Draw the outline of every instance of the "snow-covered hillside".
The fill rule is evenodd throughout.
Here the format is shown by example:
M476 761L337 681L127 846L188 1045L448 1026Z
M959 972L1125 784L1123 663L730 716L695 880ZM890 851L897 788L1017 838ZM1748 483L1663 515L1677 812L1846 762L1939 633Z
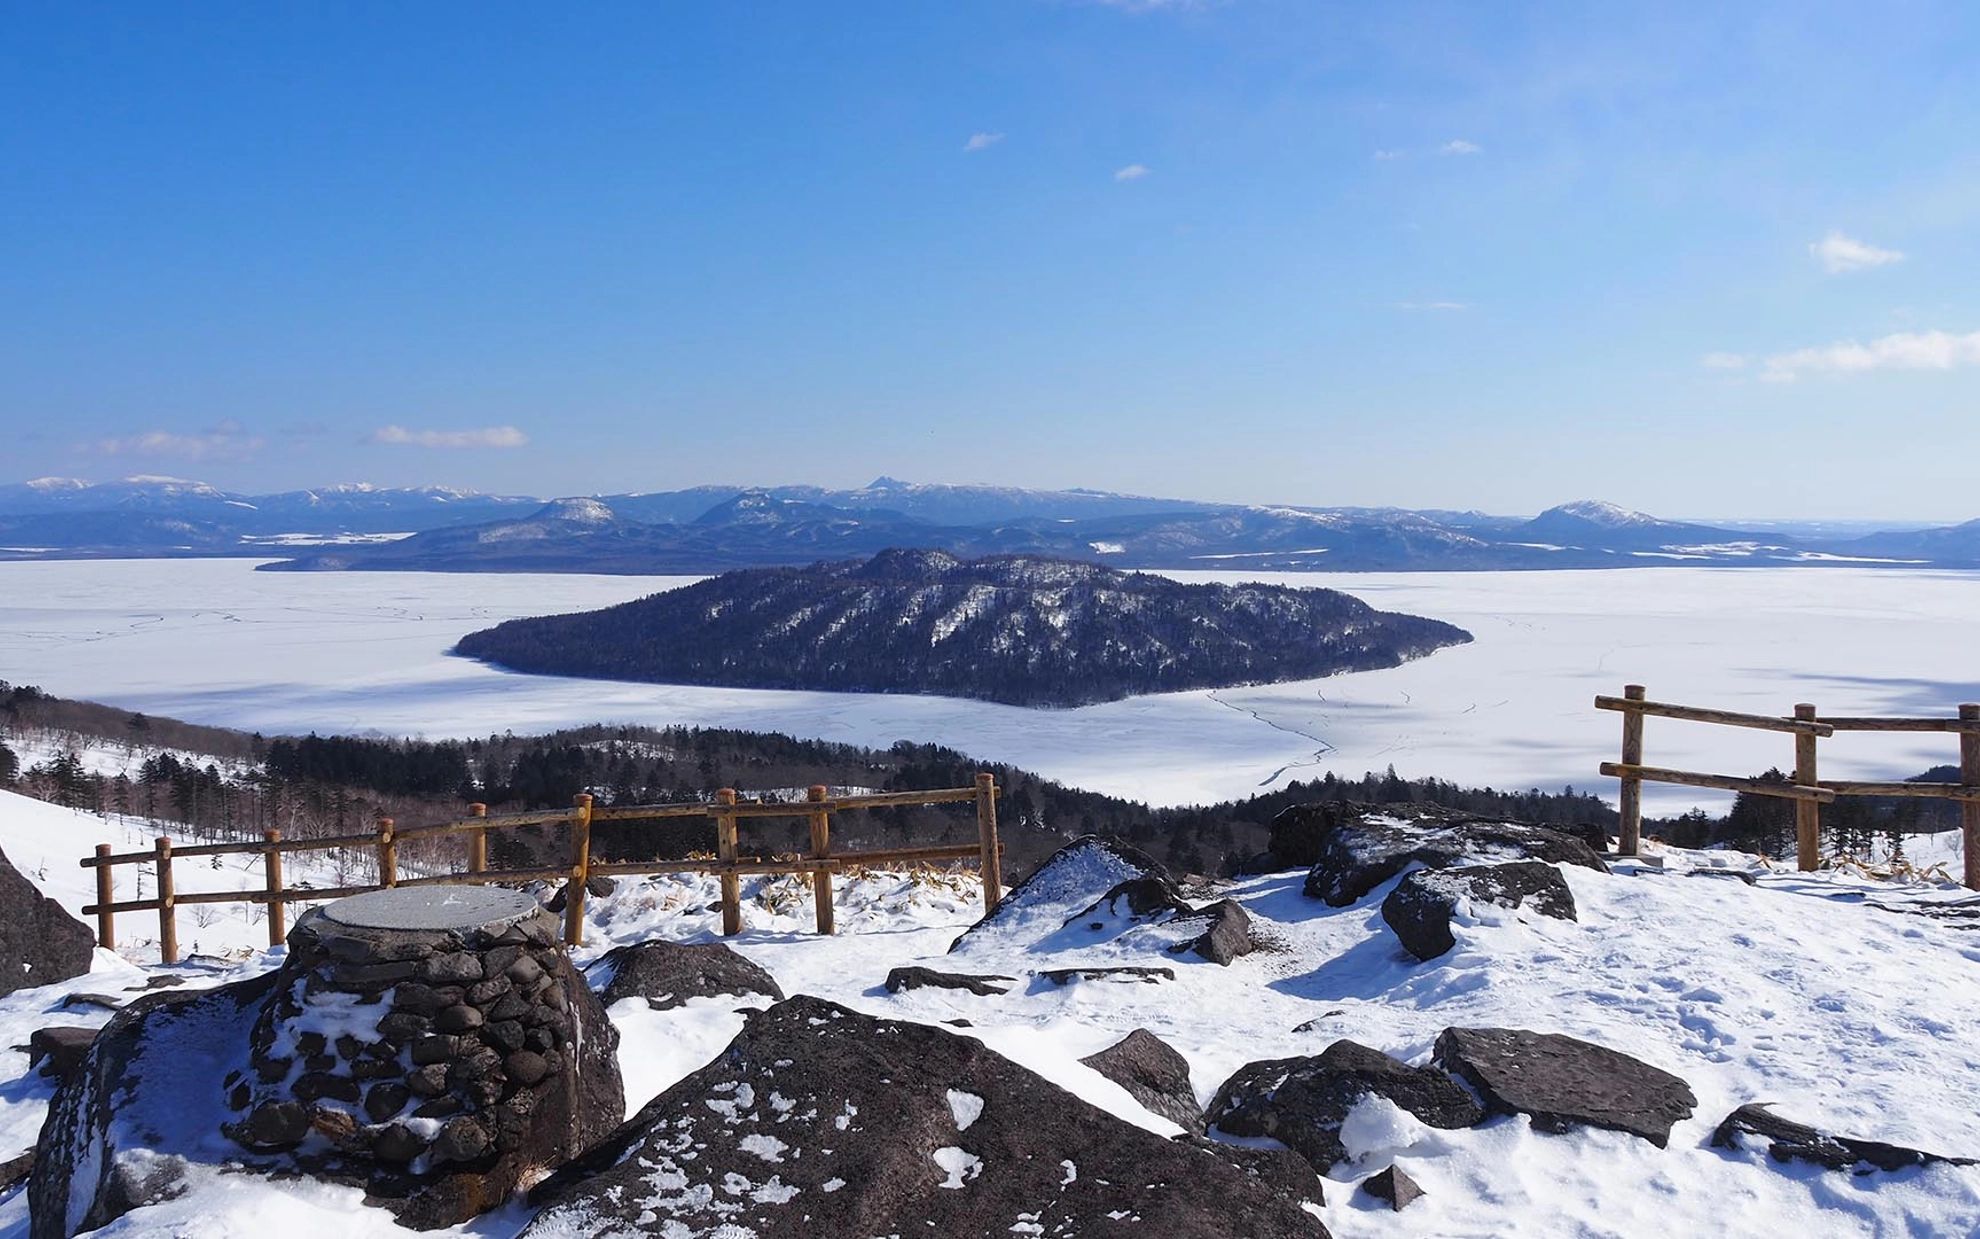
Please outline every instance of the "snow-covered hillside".
M1446 1026L1516 1027L1568 1034L1612 1047L1684 1078L1698 1096L1694 1116L1677 1124L1667 1150L1614 1131L1542 1134L1525 1117L1497 1118L1471 1130L1433 1131L1386 1103L1367 1103L1344 1138L1355 1159L1334 1167L1322 1216L1335 1236L1967 1235L1980 1225L1980 1169L1938 1166L1856 1176L1714 1150L1707 1142L1717 1122L1744 1102L1773 1101L1784 1115L1831 1130L1960 1156L1980 1152L1980 1119L1970 1101L1980 1077L1980 943L1958 918L1914 913L1955 910L1965 894L1944 881L1879 882L1853 873L1790 874L1731 855L1666 851L1603 873L1562 865L1580 915L1577 923L1506 913L1462 918L1452 952L1425 964L1403 953L1375 910L1391 884L1341 909L1301 894L1302 872L1245 878L1222 891L1246 907L1266 947L1223 968L1190 955L1151 956L1144 938L1030 934L1021 926L974 938L963 957L946 953L977 912L970 878L873 874L839 883L839 936L812 936L808 886L791 879L745 881L747 931L730 944L773 975L787 994L816 994L869 1014L926 1023L969 1020L961 1031L1119 1117L1166 1135L1178 1130L1078 1060L1144 1027L1186 1056L1200 1101L1247 1061L1316 1053L1345 1037L1419 1063ZM400 1234L384 1211L361 1207L356 1191L223 1176L203 1179L186 1199L133 1212L99 1234L118 1235ZM632 999L615 1005L629 1112L716 1055L761 1000L719 997L660 1012ZM628 883L595 902L581 962L640 939L716 940L713 879L669 878ZM69 906L91 897L75 858L100 834L97 820L0 796L0 848ZM0 1046L18 1045L43 1024L102 1022L104 1010L60 1005L71 992L123 993L157 972L101 952L92 975L0 1000ZM0 1160L30 1143L51 1086L26 1074L26 1056L0 1048ZM881 984L891 968L910 964L1019 978L1002 997L928 988L889 994ZM1352 1185L1399 1158L1429 1194L1399 1215L1377 1210ZM1151 984L1086 979L1062 986L1038 976L1046 968L1152 963L1174 969L1174 980ZM272 967L275 957L257 953L236 963L201 962L171 970L191 985L238 979ZM507 1237L530 1220L515 1206L456 1232ZM25 1234L25 1200L0 1200L0 1237ZM256 927L214 934L206 949L252 946ZM1917 842L1914 855L1946 854L1943 841Z

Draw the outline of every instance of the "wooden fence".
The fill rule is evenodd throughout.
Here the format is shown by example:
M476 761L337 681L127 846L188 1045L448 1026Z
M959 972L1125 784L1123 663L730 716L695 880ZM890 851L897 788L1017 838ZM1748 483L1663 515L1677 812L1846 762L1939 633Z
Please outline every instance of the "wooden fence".
M981 773L972 787L831 797L826 786L812 786L804 802L744 801L731 789L719 790L714 801L597 807L589 794L577 796L571 808L490 816L484 804L471 805L468 818L405 829L382 817L373 833L285 840L279 830L266 831L262 840L174 848L170 838L158 837L152 850L116 853L105 843L79 864L96 870L97 900L83 911L97 917L99 945L114 949L117 913L157 912L161 960L170 964L178 959L177 910L181 905L259 903L268 907L268 943L279 946L286 938L286 904L330 900L392 887L567 880L564 937L569 946L581 944L587 880L595 876L710 873L720 876L723 934L741 932L740 877L745 874L811 874L818 932L834 932L832 874L848 867L977 860L986 912L994 909L1002 893L994 775ZM963 803L975 803L979 839L971 843L835 853L831 847L831 817L841 811ZM599 862L591 858L591 832L596 822L662 820L712 817L716 826L717 856L714 860ZM284 854L361 847L375 852L378 882L325 889L284 885ZM570 859L567 865L502 870L488 868L489 832L544 824L565 826ZM173 863L188 858L257 855L264 860L263 888L179 894L175 890ZM805 856L746 860L739 852L738 823L743 819L804 819L810 830ZM467 835L467 870L436 875L401 877L397 848L404 842L457 834ZM113 886L118 866L155 864L155 897L118 901Z
M1964 886L1980 890L1980 704L1960 704L1953 718L1821 717L1813 704L1797 704L1791 717L1756 715L1649 701L1642 685L1628 685L1623 697L1597 696L1596 708L1623 713L1621 762L1602 762L1600 773L1621 779L1619 853L1638 855L1641 826L1641 783L1646 781L1748 793L1791 800L1797 805L1797 867L1808 872L1819 867L1820 806L1841 797L1903 797L1954 800L1961 804ZM1794 768L1790 782L1659 768L1644 765L1643 720L1647 716L1788 733L1794 736ZM1960 778L1958 783L1840 781L1819 778L1817 742L1838 732L1942 732L1958 734Z

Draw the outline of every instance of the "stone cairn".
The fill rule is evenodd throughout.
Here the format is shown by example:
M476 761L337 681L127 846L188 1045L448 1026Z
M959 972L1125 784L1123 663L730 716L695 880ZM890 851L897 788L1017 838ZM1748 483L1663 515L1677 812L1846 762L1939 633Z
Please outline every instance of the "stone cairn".
M288 937L288 955L250 1037L250 1066L225 1079L228 1137L254 1154L285 1154L308 1172L359 1182L407 1225L430 1229L455 1224L504 1202L617 1127L625 1102L615 1056L617 1035L560 944L558 922L527 895L496 887L395 888L341 900L302 917Z

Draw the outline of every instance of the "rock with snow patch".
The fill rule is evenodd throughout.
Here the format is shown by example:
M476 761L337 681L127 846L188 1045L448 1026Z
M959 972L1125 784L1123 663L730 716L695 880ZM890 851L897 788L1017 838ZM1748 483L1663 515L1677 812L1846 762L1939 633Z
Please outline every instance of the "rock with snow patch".
M1008 993L1017 978L1005 975L948 973L920 966L903 966L891 969L885 981L885 989L890 993L898 993L921 988L935 988L967 991L978 996L998 996Z
M0 997L24 989L70 979L89 972L96 943L93 932L40 890L0 853Z
M1834 1170L1849 1170L1861 1174L1938 1163L1974 1166L1975 1160L1930 1153L1882 1142L1835 1135L1773 1114L1767 1103L1748 1103L1735 1110L1715 1129L1711 1142L1714 1147L1743 1152L1749 1137L1764 1143L1768 1154L1775 1162L1803 1161Z
M1154 877L1173 890L1173 883L1161 863L1127 844L1095 835L1086 835L1061 848L1007 893L997 906L958 937L949 949L956 954L999 949L1029 949L1044 939L1099 912L1102 901L1124 884ZM1122 910L1132 915L1131 899L1122 900Z
M617 889L616 881L608 875L595 875L588 878L585 885L587 895L592 898L602 898L612 895ZM567 881L559 887L546 904L546 910L556 913L560 913L566 910L570 883Z
M1349 802L1326 802L1289 807L1271 823L1276 856L1311 858L1304 893L1336 907L1351 904L1413 864L1437 868L1527 860L1572 864L1606 873L1604 862L1582 840L1548 827L1488 818L1424 802L1374 805Z
M1145 1029L1138 1028L1113 1045L1079 1061L1120 1086L1146 1108L1191 1132L1202 1132L1204 1125L1203 1113L1191 1083L1188 1062L1180 1053Z
M1444 1129L1468 1128L1482 1121L1486 1112L1454 1079L1434 1067L1414 1067L1368 1046L1340 1039L1317 1056L1258 1061L1244 1066L1224 1083L1205 1114L1211 1128L1235 1136L1272 1137L1296 1151L1321 1174L1350 1155L1339 1134L1351 1111L1368 1096L1382 1097L1429 1126Z
M1516 861L1502 864L1419 870L1409 873L1382 902L1381 915L1408 951L1424 962L1445 953L1455 945L1450 922L1468 904L1488 904L1506 908L1526 907L1537 914L1564 920L1578 919L1570 889L1557 867L1538 861Z
M603 1145L554 1176L531 1197L544 1206L523 1234L529 1239L601 1234L747 1234L763 1239L910 1234L1007 1239L1019 1223L1028 1233L1135 1239L1154 1227L1167 1239L1289 1239L1327 1233L1301 1204L1320 1195L1244 1169L1216 1153L1156 1135L1095 1108L974 1040L928 1025L876 1019L814 997L799 996L754 1014L720 1057L658 1096Z
M1691 1116L1697 1100L1685 1080L1620 1052L1563 1035L1512 1029L1448 1028L1437 1038L1434 1061L1470 1083L1493 1113L1527 1113L1538 1131L1561 1132L1584 1126L1624 1131L1666 1148L1673 1124Z
M1157 984L1161 982L1174 980L1175 974L1172 969L1156 966L1092 966L1041 971L1040 975L1054 984L1062 986L1078 981L1107 981L1119 983Z
M758 995L781 1001L785 996L771 974L724 944L686 944L656 939L614 948L589 968L587 975L593 985L602 986L601 1000L607 1008L629 997L643 997L654 1010L677 1007L694 997Z
M1394 1164L1363 1181L1359 1186L1360 1191L1389 1205L1392 1211L1399 1212L1425 1194L1420 1185L1398 1166Z

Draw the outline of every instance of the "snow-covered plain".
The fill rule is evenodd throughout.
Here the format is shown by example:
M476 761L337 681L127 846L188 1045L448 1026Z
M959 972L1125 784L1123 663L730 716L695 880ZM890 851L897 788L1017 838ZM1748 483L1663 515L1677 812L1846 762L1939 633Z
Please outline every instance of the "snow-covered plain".
M1425 965L1404 954L1375 911L1390 884L1345 909L1303 897L1298 873L1247 878L1230 887L1273 946L1222 968L1188 955L1153 954L1145 932L1080 942L1078 931L1056 931L1046 951L1021 925L948 956L949 943L977 914L971 879L876 873L839 884L839 935L811 935L809 888L792 879L745 881L746 932L730 943L771 972L787 993L813 993L870 1013L925 1022L967 1018L971 1035L1096 1105L1165 1135L1177 1130L1077 1061L1144 1026L1188 1058L1200 1100L1248 1060L1314 1053L1345 1036L1419 1063L1447 1025L1524 1027L1594 1039L1683 1076L1700 1102L1664 1150L1615 1132L1539 1133L1523 1118L1495 1119L1471 1131L1432 1131L1379 1102L1357 1113L1346 1138L1354 1157L1329 1176L1324 1222L1341 1239L1381 1236L1961 1236L1980 1227L1980 1168L1934 1167L1858 1177L1711 1149L1712 1126L1743 1102L1773 1101L1787 1117L1957 1156L1980 1152L1980 1118L1970 1101L1980 1077L1980 942L1946 921L1889 910L1962 898L1943 882L1878 883L1845 871L1800 876L1735 856L1652 849L1662 866L1626 865L1610 876L1564 866L1581 918L1573 923L1502 913L1461 920L1454 951ZM184 1199L126 1215L105 1236L259 1235L271 1228L370 1239L405 1234L348 1189L213 1174ZM103 952L89 977L0 999L0 1158L29 1143L51 1090L9 1049L45 1023L100 1023L102 1011L58 1007L64 994L133 988L155 972ZM723 998L658 1013L634 999L616 1005L630 1110L712 1058L741 1026L744 1000ZM636 881L595 902L580 962L638 939L716 940L713 878ZM64 854L97 820L0 794L0 841L11 855ZM889 996L881 983L890 967L916 963L1024 978L1002 998L928 988ZM1122 963L1170 965L1177 978L1157 985L1080 981L1061 988L1034 976L1040 968ZM1398 1159L1429 1193L1399 1216L1375 1208L1353 1184ZM245 978L276 962L257 953L235 963L178 969L194 985ZM451 1233L512 1237L529 1216L514 1206ZM0 1239L25 1234L25 1201L19 1193L0 1200ZM72 907L88 895L51 862L49 889ZM1744 869L1756 885L1691 872Z
M685 583L689 579L542 575L256 573L242 560L0 563L0 677L151 713L272 732L308 730L454 736L598 722L683 723L762 729L875 745L932 740L1091 788L1156 803L1200 802L1248 794L1293 777L1384 769L1499 787L1614 789L1595 769L1618 753L1619 718L1592 709L1593 696L1642 681L1656 698L1773 714L1810 700L1831 714L1935 713L1980 696L1980 667L1971 656L1971 617L1980 613L1980 574L1889 569L1656 569L1507 573L1331 574L1175 573L1181 580L1267 581L1344 589L1378 606L1449 620L1475 633L1476 642L1394 669L1260 687L1160 695L1067 711L1040 711L949 698L711 689L519 676L445 654L460 634L506 618L600 607ZM1791 746L1780 736L1652 720L1646 746L1652 764L1744 774L1791 762ZM1822 761L1832 777L1904 777L1955 758L1946 737L1849 735L1823 744ZM1652 811L1677 811L1712 794L1647 787Z

